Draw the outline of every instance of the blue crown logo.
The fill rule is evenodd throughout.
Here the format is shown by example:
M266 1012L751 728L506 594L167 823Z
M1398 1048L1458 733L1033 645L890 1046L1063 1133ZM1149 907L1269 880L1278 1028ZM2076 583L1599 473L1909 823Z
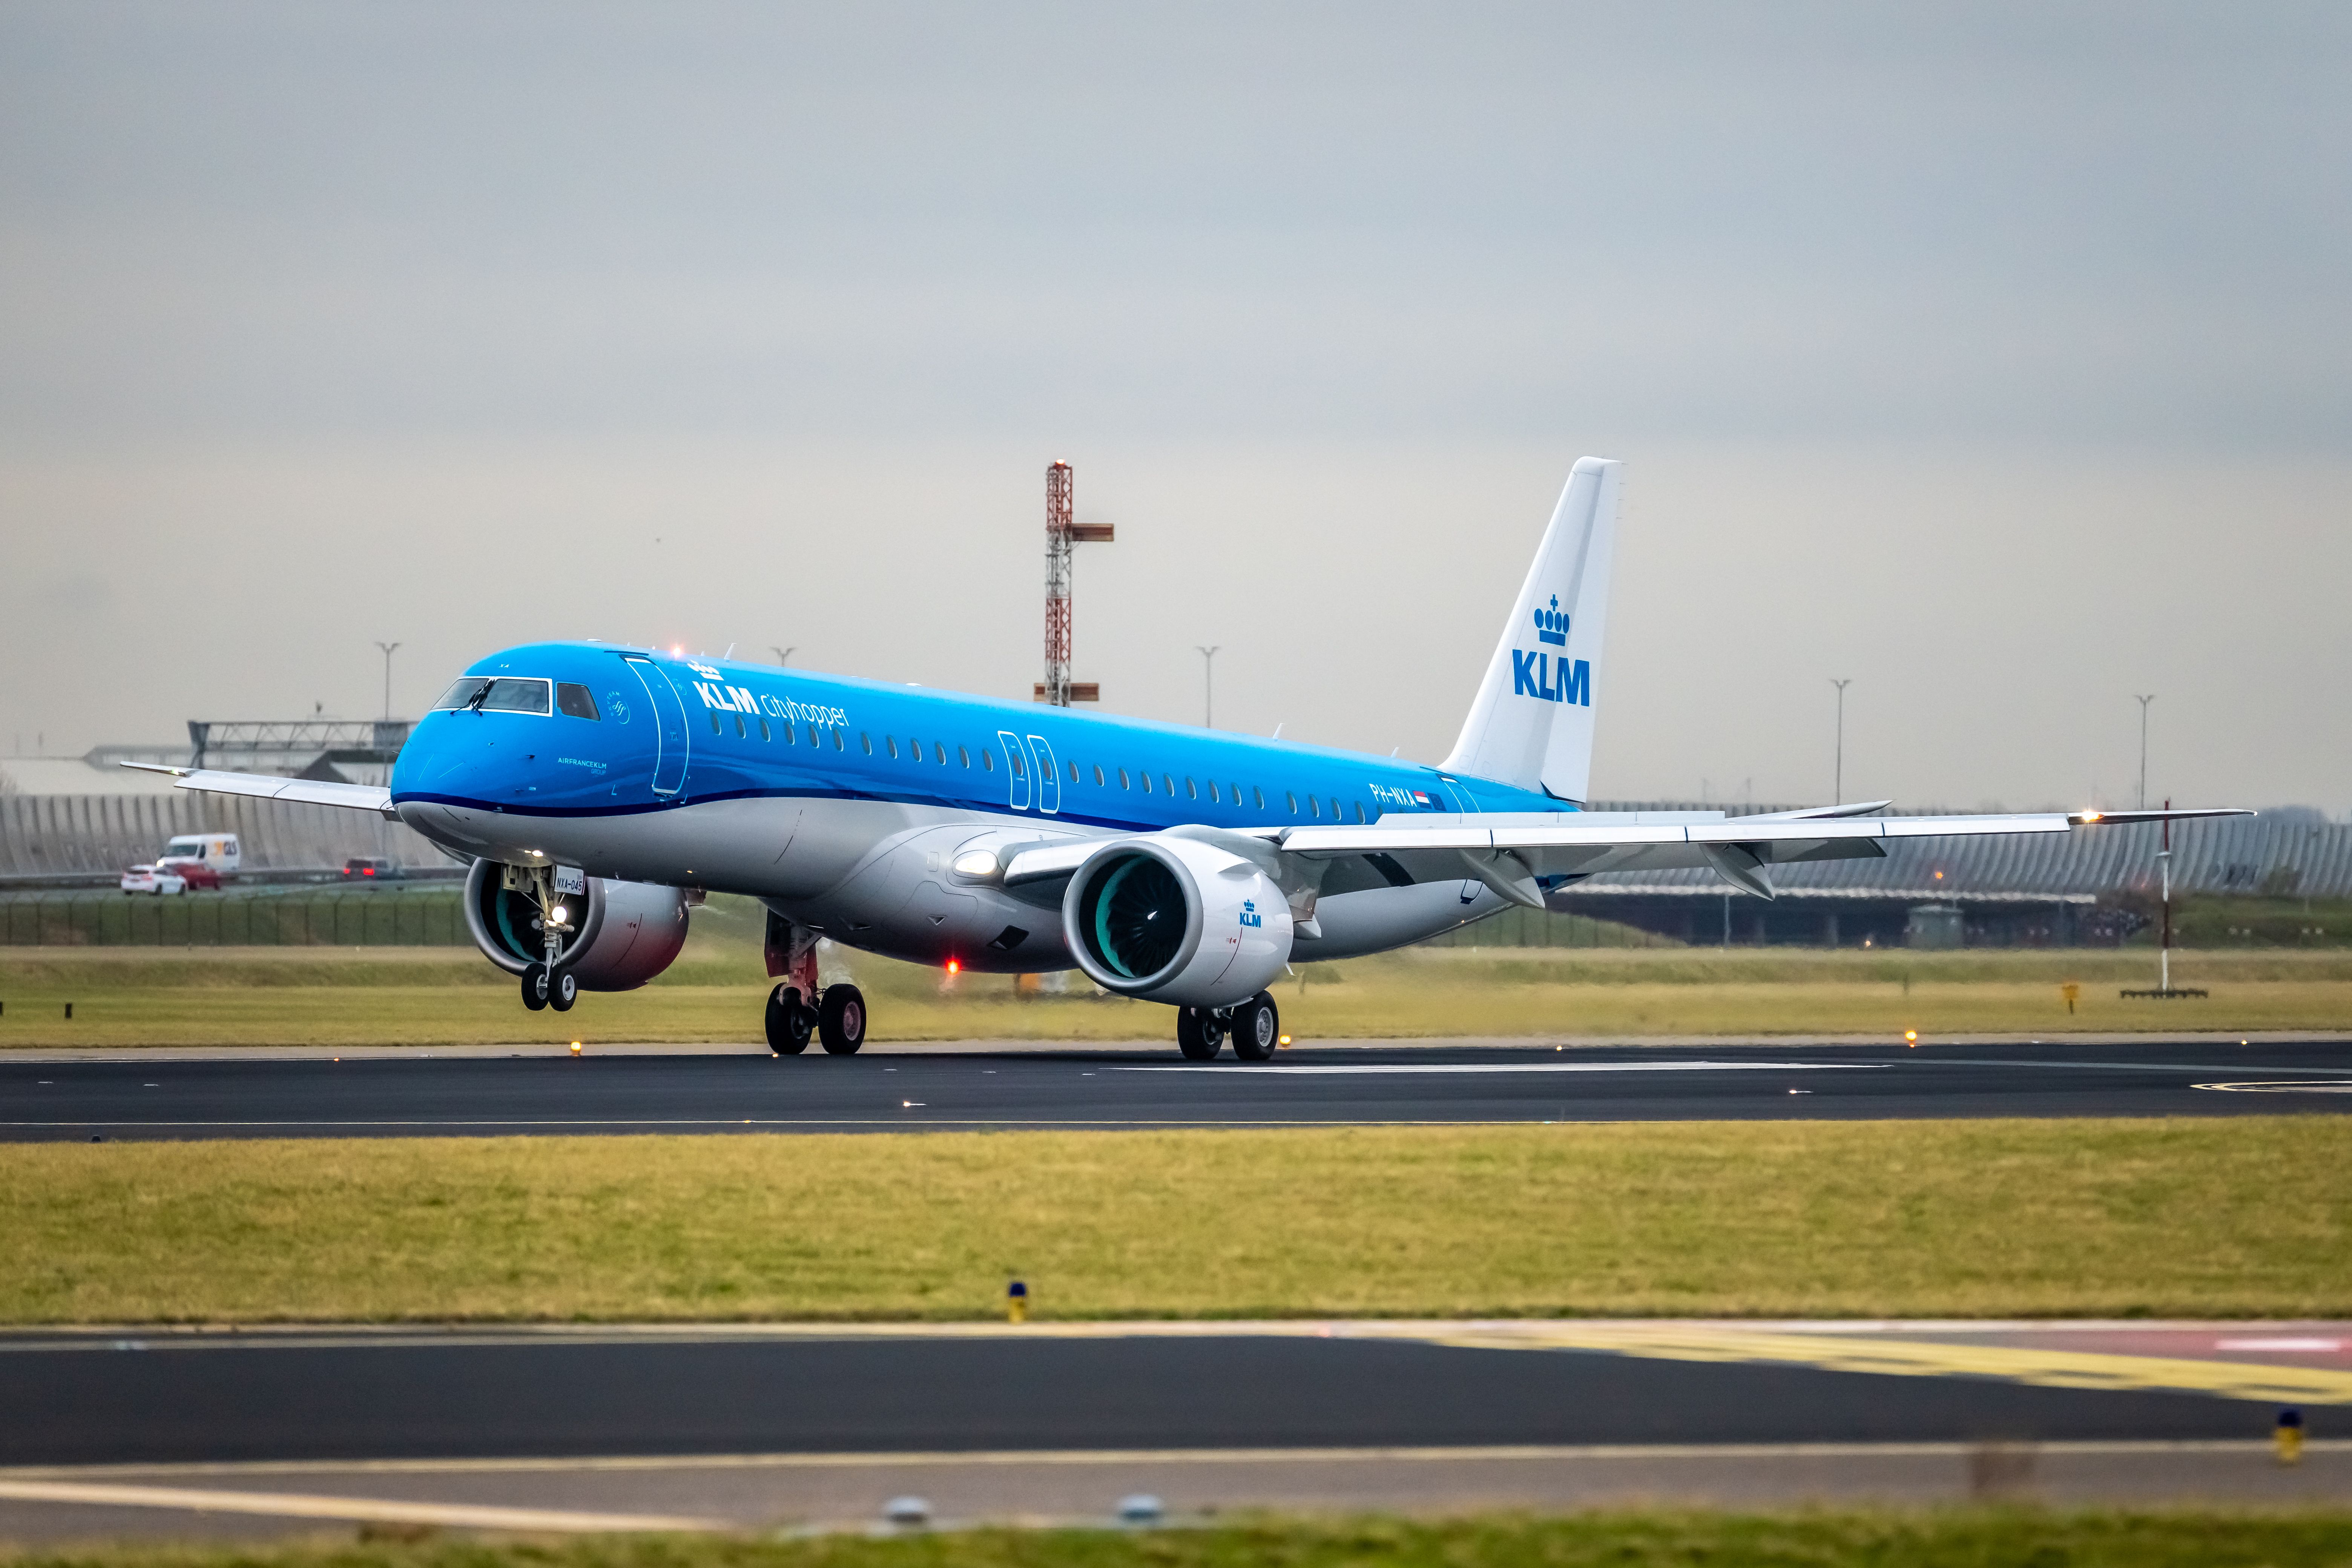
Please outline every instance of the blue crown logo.
M1549 608L1538 608L1532 614L1538 638L1541 643L1565 647L1571 616L1559 611L1558 599L1555 595L1550 598Z

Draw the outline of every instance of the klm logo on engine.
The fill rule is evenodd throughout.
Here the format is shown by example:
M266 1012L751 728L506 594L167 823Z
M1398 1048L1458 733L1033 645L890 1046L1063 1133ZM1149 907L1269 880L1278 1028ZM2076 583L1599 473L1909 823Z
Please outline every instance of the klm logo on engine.
M1239 924L1245 928L1262 928L1263 917L1255 909L1254 900L1244 900L1239 915Z
M1530 652L1512 649L1514 695L1573 705L1591 706L1591 680L1589 661L1548 654L1540 649ZM1548 606L1536 609L1532 616L1539 643L1565 648L1571 622L1570 616L1559 610L1556 595Z

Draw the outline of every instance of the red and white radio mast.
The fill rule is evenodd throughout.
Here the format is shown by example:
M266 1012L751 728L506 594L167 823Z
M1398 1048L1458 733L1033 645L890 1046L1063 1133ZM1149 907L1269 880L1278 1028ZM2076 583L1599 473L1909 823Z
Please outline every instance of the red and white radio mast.
M1072 583L1073 548L1076 542L1110 542L1115 533L1110 524L1076 524L1073 520L1073 469L1067 462L1055 461L1046 472L1046 528L1045 679L1034 687L1034 700L1057 706L1099 700L1099 683L1072 681Z

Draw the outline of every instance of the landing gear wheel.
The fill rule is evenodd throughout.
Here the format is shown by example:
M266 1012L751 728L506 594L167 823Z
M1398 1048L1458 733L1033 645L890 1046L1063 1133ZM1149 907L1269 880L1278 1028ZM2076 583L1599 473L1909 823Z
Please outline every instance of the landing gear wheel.
M765 1034L772 1052L777 1056L796 1055L804 1051L811 1037L813 1020L811 1013L802 1003L798 988L779 984L772 990L766 1005Z
M556 973L548 999L550 1006L559 1012L568 1012L573 1005L578 994L578 984L575 974L568 969Z
M536 1011L545 1009L549 1001L549 986L546 970L544 964L534 963L528 965L522 973L520 984L523 1003L527 1009Z
M1224 1031L1222 1023L1209 1010L1187 1006L1178 1009L1177 1037L1180 1050L1186 1059L1204 1062L1215 1059L1223 1047Z
M862 994L855 985L844 983L828 986L823 991L817 1022L824 1048L829 1055L855 1055L863 1044L866 1028L866 1015Z
M1259 1062L1272 1058L1280 1040L1278 1009L1268 993L1262 991L1249 1001L1234 1007L1232 1021L1232 1037L1236 1057L1244 1061Z

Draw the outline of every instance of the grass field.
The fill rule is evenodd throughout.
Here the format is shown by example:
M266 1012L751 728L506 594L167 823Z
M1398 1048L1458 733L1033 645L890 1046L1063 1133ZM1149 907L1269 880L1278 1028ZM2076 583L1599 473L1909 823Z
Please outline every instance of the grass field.
M0 1146L0 1321L21 1322L201 1321L970 1319L995 1316L1008 1279L1027 1280L1041 1318L1560 1315L2328 1317L2352 1315L2352 1121L2308 1117L2220 1120L1643 1124L1311 1131L58 1144Z
M880 1538L847 1534L774 1541L745 1538L610 1538L550 1542L320 1541L279 1546L114 1547L22 1552L11 1559L30 1568L2337 1568L2352 1560L2352 1513L2198 1510L2095 1511L1955 1508L1916 1511L1811 1510L1770 1515L1664 1510L1597 1512L1552 1518L1494 1515L1437 1521L1261 1519L1197 1530L974 1531Z
M1426 949L1306 969L1275 986L1286 1029L1300 1038L1474 1035L1597 1037L1691 1035L1900 1034L2117 1032L2190 1028L2245 1031L2352 1028L2352 952L2193 951L2175 954L2174 984L2209 989L2205 1001L2122 1001L2119 989L2153 984L2149 954L2128 952L1986 950L1926 952L1752 949ZM746 942L702 939L656 984L632 994L587 994L570 1015L524 1012L510 980L468 948L0 949L0 1049L9 1047L756 1040L765 984L757 952ZM950 985L937 970L844 953L839 965L868 992L876 1041L971 1038L1102 1040L1162 1037L1171 1027L1165 1007L1096 994L1076 976L1067 995L1020 1000L1010 977L962 974ZM2060 986L2079 984L2077 1011L2069 1015Z

